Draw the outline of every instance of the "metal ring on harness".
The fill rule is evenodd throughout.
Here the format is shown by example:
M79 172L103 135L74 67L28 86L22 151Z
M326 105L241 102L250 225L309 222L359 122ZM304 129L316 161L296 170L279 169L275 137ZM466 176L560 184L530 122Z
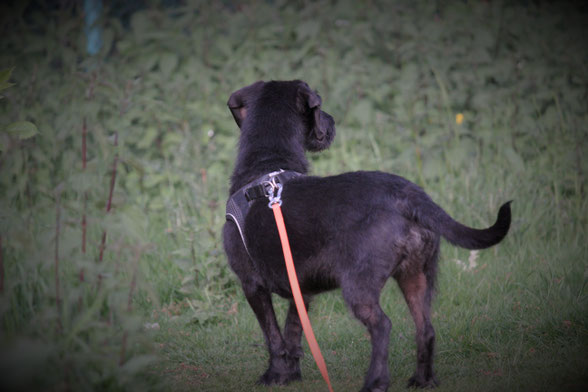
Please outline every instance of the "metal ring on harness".
M283 185L276 181L275 177L272 177L270 181L264 181L263 185L268 187L268 191L267 196L269 200L268 207L271 208L273 204L277 204L281 206L282 204L281 196L283 189Z

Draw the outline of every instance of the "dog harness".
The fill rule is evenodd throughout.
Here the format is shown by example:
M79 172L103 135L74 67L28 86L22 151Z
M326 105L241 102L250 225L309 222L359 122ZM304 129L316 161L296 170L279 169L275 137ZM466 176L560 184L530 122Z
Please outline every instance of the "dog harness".
M243 243L248 254L251 258L251 255L247 247L244 231L244 225L247 214L253 202L258 199L264 197L269 197L276 184L284 185L290 179L301 176L303 174L293 171L285 171L281 169L278 171L272 172L258 178L242 187L231 195L227 202L226 209L226 219L235 223L237 227Z

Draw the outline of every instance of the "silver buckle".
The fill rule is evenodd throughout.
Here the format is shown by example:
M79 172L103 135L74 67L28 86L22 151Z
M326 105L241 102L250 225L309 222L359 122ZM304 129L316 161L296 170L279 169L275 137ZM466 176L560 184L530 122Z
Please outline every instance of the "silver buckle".
M280 207L282 204L281 196L283 188L282 184L276 181L276 177L285 171L282 169L272 172L268 174L269 180L262 183L266 189L266 196L268 197L269 201L268 207L271 208L273 204L278 203Z
M275 174L269 181L264 181L263 184L267 191L266 197L267 196L269 200L268 208L272 208L273 204L277 203L280 207L282 204L281 196L283 189L282 183L276 182ZM274 172L278 174L279 174L278 172Z

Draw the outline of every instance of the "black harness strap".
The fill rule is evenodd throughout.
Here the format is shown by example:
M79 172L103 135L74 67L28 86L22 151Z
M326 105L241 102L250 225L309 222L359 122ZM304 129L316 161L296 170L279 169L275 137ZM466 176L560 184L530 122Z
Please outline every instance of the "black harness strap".
M260 177L241 188L231 195L227 202L226 209L226 219L235 223L237 227L243 243L250 258L252 257L247 247L244 230L245 219L252 203L256 200L268 196L271 187L268 183L272 180L283 185L289 180L303 174L293 171L287 171L282 170L273 172Z

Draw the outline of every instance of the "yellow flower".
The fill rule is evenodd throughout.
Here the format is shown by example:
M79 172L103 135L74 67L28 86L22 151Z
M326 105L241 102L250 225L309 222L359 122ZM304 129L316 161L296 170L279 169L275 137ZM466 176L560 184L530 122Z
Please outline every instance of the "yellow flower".
M455 117L455 120L458 125L462 124L464 119L464 115L461 113L457 113Z

